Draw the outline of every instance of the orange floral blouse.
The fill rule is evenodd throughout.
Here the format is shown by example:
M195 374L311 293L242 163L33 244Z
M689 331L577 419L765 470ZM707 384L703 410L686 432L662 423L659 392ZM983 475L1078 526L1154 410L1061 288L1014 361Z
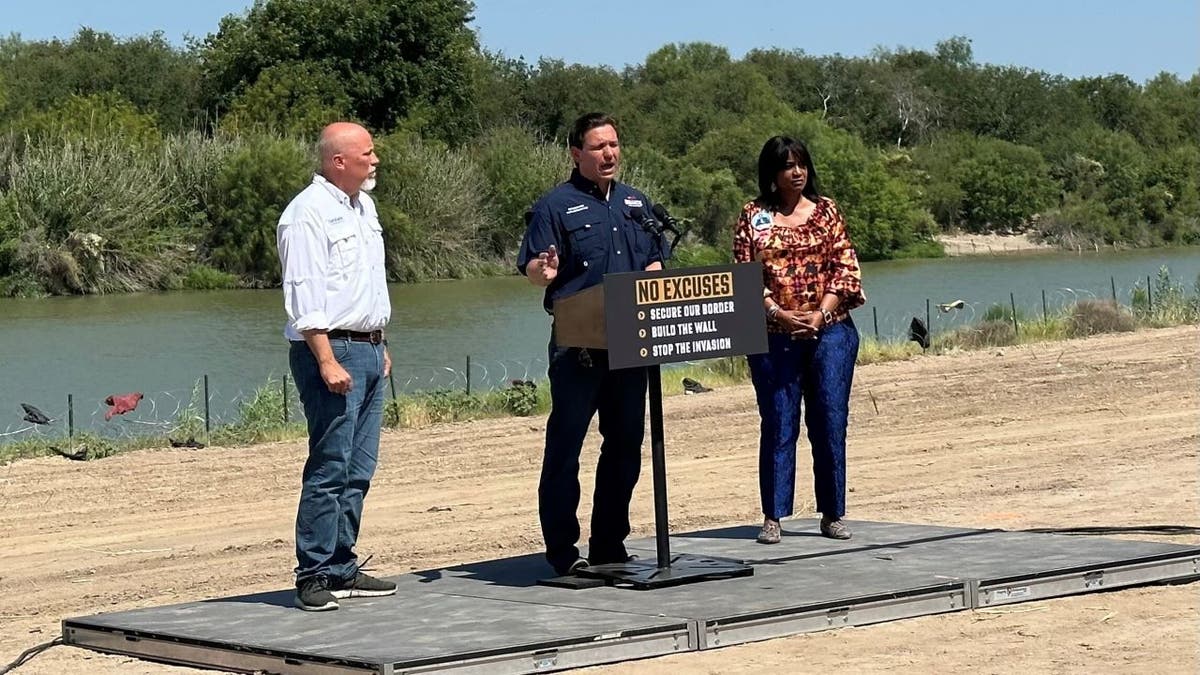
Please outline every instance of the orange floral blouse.
M770 209L753 200L744 206L735 227L733 250L735 262L762 261L765 289L784 309L814 311L826 293L834 293L842 298L832 316L835 323L846 319L849 311L864 304L866 299L861 286L861 269L843 217L832 199L820 197L807 223L794 227L777 225ZM782 328L773 322L768 324L769 330L780 332Z

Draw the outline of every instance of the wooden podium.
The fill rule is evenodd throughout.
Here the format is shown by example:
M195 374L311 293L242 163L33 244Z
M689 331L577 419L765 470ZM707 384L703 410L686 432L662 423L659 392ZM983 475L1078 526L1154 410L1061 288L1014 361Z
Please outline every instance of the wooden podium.
M580 576L646 589L699 581L753 575L753 568L741 561L688 554L670 555L661 376L660 364L766 352L767 344L762 302L762 268L758 262L734 265L605 275L604 283L557 300L553 305L555 341L558 346L608 350L609 368L647 367L657 553L655 562L637 560L621 563L588 566L576 573Z

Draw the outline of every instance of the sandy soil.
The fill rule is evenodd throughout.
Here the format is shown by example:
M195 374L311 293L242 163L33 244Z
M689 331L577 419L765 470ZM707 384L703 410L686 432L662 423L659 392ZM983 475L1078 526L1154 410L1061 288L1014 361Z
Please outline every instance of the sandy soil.
M850 518L1003 528L1197 523L1200 333L1195 326L925 358L859 368L855 386L849 449ZM83 464L50 457L0 466L0 664L57 634L60 618L281 588L290 585L292 521L304 445L293 442L247 448L145 451ZM1195 584L1127 590L834 631L589 670L606 673L853 672L1197 672L1200 667L1200 595ZM385 435L382 465L368 503L361 551L376 555L371 565L387 574L535 551L539 548L534 496L545 418L519 418L442 426ZM750 387L744 386L666 401L672 530L758 522L755 472L757 416ZM181 673L194 671L56 646L21 668L20 673ZM648 460L632 509L637 536L653 534L653 513ZM585 466L595 464L596 434L585 448ZM805 491L799 516L813 506ZM1173 537L1177 543L1200 543L1198 537Z
M1055 251L1059 249L1044 243L1035 241L1026 233L1010 235L957 233L937 235L936 239L942 244L947 255L952 256L975 255L988 255L1040 251Z

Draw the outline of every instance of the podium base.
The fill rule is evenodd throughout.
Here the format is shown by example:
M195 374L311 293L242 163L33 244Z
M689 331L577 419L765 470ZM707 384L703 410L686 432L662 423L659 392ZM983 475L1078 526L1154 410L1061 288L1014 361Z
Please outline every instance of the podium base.
M602 579L611 584L626 586L641 590L705 581L753 575L753 567L738 561L697 555L682 554L672 556L667 567L659 568L656 561L635 560L627 562L588 566L576 573L584 578Z

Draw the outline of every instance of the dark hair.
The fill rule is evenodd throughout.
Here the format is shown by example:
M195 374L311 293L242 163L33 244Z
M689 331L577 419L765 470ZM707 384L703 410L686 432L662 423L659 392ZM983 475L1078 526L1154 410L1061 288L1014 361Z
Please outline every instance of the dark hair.
M584 137L590 130L605 126L610 126L619 131L616 120L608 114L600 112L592 112L583 115L576 119L572 126L568 139L570 147L582 149Z
M767 206L776 207L780 205L780 193L773 189L777 175L787 166L788 161L793 159L797 162L803 164L807 170L807 180L802 194L815 202L820 197L817 174L807 147L803 142L786 136L777 136L770 138L764 145L758 158L758 184L760 192L758 201Z

